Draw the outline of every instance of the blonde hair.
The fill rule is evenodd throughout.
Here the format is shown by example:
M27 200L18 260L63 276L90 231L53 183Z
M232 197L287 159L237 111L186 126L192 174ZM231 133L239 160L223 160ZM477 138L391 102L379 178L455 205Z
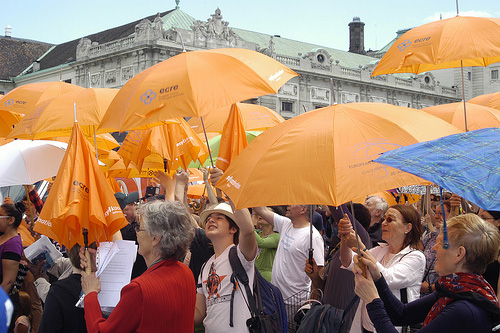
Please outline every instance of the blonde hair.
M466 257L465 267L473 273L480 274L484 273L488 264L492 262L498 258L500 246L500 234L497 228L485 221L475 214L463 214L450 219L447 226L449 234L449 240L452 246L463 246L466 250Z

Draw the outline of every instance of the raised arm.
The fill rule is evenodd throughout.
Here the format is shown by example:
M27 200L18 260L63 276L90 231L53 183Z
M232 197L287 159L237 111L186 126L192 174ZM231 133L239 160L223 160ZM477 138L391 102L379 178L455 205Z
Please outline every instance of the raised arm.
M265 208L267 207L256 207L252 208L255 212L270 224L274 229L274 215L275 213L271 210Z
M209 205L214 205L218 204L218 200L214 192L211 184L209 180L209 173L207 169L203 168L199 170L201 170L203 174L205 186L206 186L207 194L209 201ZM219 172L217 171L221 171L218 169L214 171L218 174Z
M239 246L242 253L247 261L251 261L255 259L257 252L257 245L255 236L254 227L249 210L245 208L246 209L241 209L235 210L235 206L233 202L229 198L229 202L234 212L235 222L238 226L240 230L239 241ZM222 175L222 171L218 168L214 168L210 170L211 180L214 185L219 179Z

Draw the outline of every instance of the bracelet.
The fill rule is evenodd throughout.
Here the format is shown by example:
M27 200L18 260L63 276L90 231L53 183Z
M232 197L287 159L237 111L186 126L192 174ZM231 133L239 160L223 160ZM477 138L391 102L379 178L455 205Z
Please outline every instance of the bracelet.
M431 293L433 292L432 287L432 286L429 282L428 287L428 292Z

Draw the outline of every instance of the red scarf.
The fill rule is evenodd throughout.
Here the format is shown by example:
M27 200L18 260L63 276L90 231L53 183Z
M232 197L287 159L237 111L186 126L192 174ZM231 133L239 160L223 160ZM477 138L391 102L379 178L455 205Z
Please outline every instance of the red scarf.
M441 297L438 300L432 307L425 320L423 326L425 326L431 322L445 307L456 299L466 300L480 306L487 311L495 313L500 312L500 306L494 291L490 285L481 275L466 273L456 273L447 276L441 277L436 284L436 289Z

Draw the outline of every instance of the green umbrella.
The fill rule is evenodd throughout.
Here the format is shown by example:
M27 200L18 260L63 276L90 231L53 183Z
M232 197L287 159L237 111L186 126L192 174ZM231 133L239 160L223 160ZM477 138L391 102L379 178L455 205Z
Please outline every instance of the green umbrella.
M217 136L210 139L209 140L209 146L212 152L212 156L214 157L214 165L215 163L217 155L218 157L220 143L222 135L217 135ZM194 168L207 167L211 166L211 162L209 157L205 162L202 167L199 161L192 162L189 164L189 168ZM259 135L263 132L261 131L246 131L247 142L249 143Z

